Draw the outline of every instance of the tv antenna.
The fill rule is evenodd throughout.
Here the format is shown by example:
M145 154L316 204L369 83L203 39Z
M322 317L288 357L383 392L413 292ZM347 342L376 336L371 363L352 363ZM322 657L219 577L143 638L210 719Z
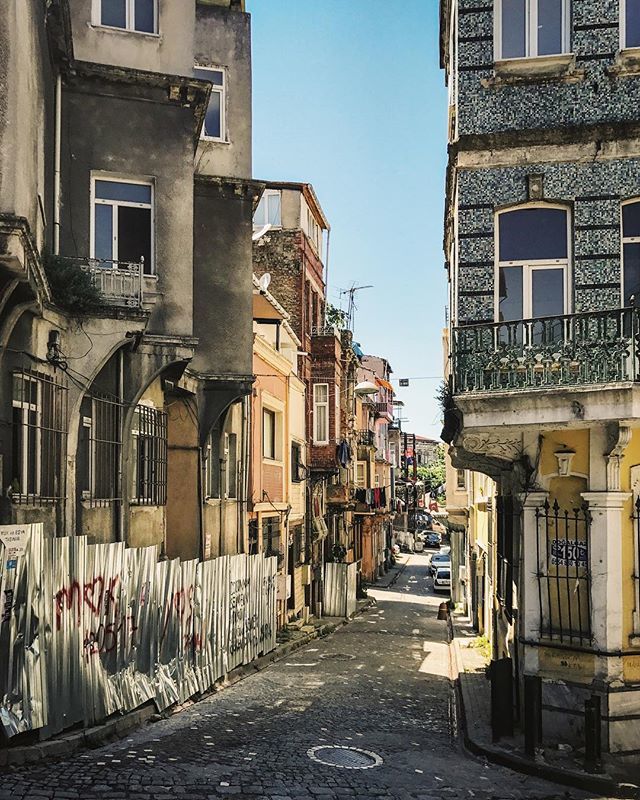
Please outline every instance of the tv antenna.
M355 312L357 308L355 301L355 293L369 288L373 288L373 285L366 285L356 286L354 283L349 289L340 291L340 295L348 295L349 297L347 311L347 329L353 331L354 329Z

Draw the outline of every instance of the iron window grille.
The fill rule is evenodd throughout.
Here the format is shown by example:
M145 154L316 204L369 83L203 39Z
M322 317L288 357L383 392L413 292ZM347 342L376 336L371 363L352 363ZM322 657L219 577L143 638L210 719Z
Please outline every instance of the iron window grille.
M291 481L298 484L304 480L304 470L302 462L302 446L296 442L291 443Z
M536 549L538 568L538 595L540 615L540 637L559 641L564 644L586 646L592 642L591 613L591 578L589 570L589 556L591 516L587 505L569 510L562 510L556 499L552 507L547 500L543 506L536 509Z
M145 405L138 405L134 412L132 429L133 459L133 491L132 502L142 505L157 506L167 505L167 413Z
M513 551L515 518L513 504L513 498L509 496L497 496L497 540L496 544L497 588L498 598L510 620L513 614L514 555ZM458 472L465 474L464 470L458 470Z
M220 428L216 425L211 431L208 437L205 449L204 479L205 485L205 499L220 499L221 451L221 433Z
M45 505L61 500L64 496L63 471L66 449L67 419L67 386L63 379L35 371L19 370L13 373L12 412L12 502L20 504Z
M257 520L250 520L248 530L248 555L257 555L259 552L259 539L258 524Z
M84 498L90 501L91 507L105 507L121 501L122 497L120 473L121 469L123 404L117 399L105 396L92 396L91 401L91 416L83 419L83 426L88 430L89 454L87 461L89 475L87 483L89 488L83 492Z
M278 569L284 564L284 554L281 548L280 523L280 516L276 517L270 517L263 519L262 525L263 545L263 550L266 557L277 557L278 561Z

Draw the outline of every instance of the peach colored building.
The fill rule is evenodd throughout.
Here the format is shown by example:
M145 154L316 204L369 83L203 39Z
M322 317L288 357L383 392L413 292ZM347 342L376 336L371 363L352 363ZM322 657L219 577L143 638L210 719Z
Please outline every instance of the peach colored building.
M309 606L308 589L310 578L305 510L306 502L305 387L297 372L297 359L300 343L292 329L286 312L265 286L254 279L254 325L253 368L256 378L252 394L248 516L248 552L278 556L278 623L280 628L293 619L307 619Z

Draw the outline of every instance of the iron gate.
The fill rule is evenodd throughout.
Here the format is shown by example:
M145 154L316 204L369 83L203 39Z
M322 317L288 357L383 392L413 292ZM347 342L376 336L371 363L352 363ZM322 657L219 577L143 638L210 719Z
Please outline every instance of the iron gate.
M561 509L556 499L551 506L548 500L536 510L536 540L538 571L538 591L540 615L540 636L569 644L589 645L592 639L591 620L591 578L589 568L589 552L591 516L586 503L579 508Z

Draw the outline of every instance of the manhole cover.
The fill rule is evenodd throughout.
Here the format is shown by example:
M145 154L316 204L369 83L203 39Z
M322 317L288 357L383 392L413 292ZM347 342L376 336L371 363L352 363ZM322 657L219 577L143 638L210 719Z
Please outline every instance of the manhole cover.
M320 654L320 658L325 660L348 661L355 659L355 655L351 654L341 653Z
M307 751L308 757L313 760L324 765L347 769L368 769L376 767L382 764L384 760L378 755L368 750L345 746L316 746Z

